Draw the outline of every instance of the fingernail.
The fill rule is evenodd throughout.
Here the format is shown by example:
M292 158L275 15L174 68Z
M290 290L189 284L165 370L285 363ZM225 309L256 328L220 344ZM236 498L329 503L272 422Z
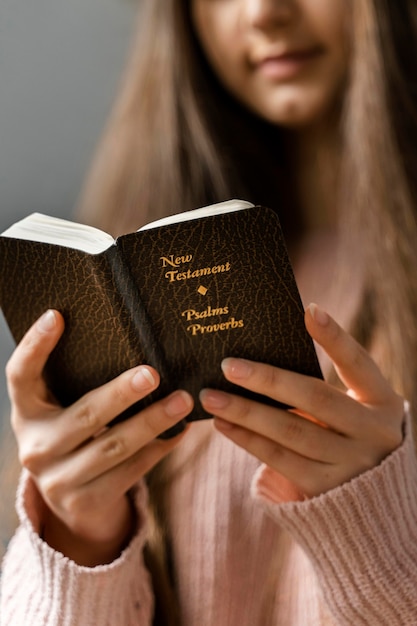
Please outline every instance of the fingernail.
M309 308L310 312L315 322L319 325L325 327L329 322L330 318L328 314L320 308L319 308L317 304L313 303L312 302L309 306Z
M221 367L225 375L230 378L237 379L243 379L247 378L251 375L253 371L253 367L251 363L243 359L231 358L226 358L221 362Z
M208 389L203 389L200 393L200 400L205 407L209 409L221 409L226 407L230 403L230 398L228 394L219 391Z
M56 324L56 317L54 311L50 309L43 314L38 321L38 329L42 332L51 332L55 328Z
M166 399L165 404L165 410L169 417L176 417L183 416L192 409L192 400L188 393L184 391L177 391L172 394Z
M142 391L150 388L155 385L156 381L150 370L146 367L141 367L134 375L132 378L132 385L136 391Z

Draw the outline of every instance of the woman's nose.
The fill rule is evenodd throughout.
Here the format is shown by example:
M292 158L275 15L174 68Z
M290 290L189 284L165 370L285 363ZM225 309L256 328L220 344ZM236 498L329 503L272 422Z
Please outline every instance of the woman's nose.
M291 22L296 12L296 0L241 0L242 8L242 14L247 24L255 28L266 30L285 26Z

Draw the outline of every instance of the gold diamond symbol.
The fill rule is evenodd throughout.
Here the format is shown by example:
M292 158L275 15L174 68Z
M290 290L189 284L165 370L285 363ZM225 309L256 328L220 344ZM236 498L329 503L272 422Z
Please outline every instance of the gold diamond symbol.
M208 290L207 288L201 285L200 285L198 289L197 288L198 293L204 296L205 296Z

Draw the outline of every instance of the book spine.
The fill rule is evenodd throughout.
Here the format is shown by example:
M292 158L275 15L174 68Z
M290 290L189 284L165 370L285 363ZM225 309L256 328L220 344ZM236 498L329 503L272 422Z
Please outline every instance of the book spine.
M125 325L124 332L128 338L129 344L133 353L140 353L141 361L155 368L160 376L160 384L157 390L149 395L145 400L135 404L114 421L120 421L144 407L165 396L175 389L173 382L174 378L168 366L162 347L153 331L153 326L144 300L141 296L138 286L131 273L128 265L124 259L122 250L116 243L107 256L110 266L115 291L122 299L120 306L122 313L120 317L121 321ZM162 437L167 438L179 433L185 428L185 420L164 433Z

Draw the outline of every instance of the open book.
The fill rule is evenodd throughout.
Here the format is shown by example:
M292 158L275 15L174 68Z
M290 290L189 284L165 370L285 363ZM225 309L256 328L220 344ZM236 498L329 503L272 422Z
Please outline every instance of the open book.
M197 398L202 387L214 387L253 397L258 397L227 382L222 375L220 363L225 356L235 356L264 362L314 376L321 376L313 343L304 326L304 313L277 215L269 209L237 199L172 216L150 223L136 232L113 238L100 230L65 220L34 214L13 225L0 235L0 307L17 343L33 322L48 308L58 309L66 319L65 333L47 363L45 375L51 390L63 405L69 405L88 391L110 380L126 369L142 363L153 365L162 376L159 389L133 407L123 417L178 388L187 389L194 397L195 407L188 420L207 418Z

